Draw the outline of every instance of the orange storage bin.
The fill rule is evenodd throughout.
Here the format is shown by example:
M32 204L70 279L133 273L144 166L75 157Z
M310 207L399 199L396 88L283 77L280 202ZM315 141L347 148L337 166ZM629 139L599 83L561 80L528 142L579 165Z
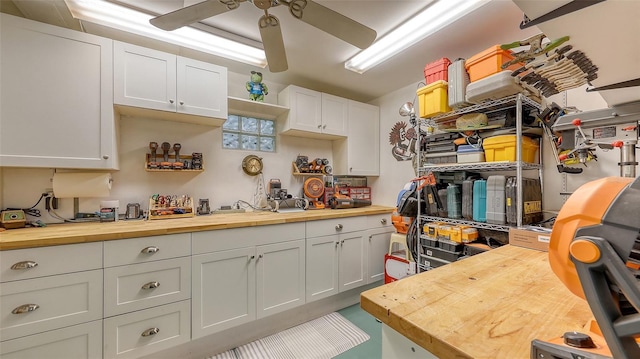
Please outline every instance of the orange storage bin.
M419 111L420 117L425 118L451 111L451 109L448 105L448 93L447 95L448 86L447 81L440 80L421 88L416 91L419 101Z
M502 49L497 45L492 47L473 56L465 61L465 67L470 77L470 82L476 81L504 70L516 70L525 64L522 63L517 63L504 69L500 68L503 64L514 59L511 51Z
M434 62L426 64L424 69L425 83L427 85L440 80L448 81L448 67L452 62L447 58L442 58Z
M516 161L516 135L501 135L487 138L484 139L482 143L485 153L485 158L486 162L503 161ZM528 137L522 135L522 162L535 163L536 161L535 155L539 145L535 141Z

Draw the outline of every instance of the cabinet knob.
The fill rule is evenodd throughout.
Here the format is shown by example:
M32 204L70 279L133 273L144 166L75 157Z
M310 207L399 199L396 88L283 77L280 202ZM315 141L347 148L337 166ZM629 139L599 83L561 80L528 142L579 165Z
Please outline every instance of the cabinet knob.
M38 263L34 261L22 261L12 265L10 268L12 270L21 270L33 268L39 265L38 264Z
M259 254L258 257L258 259L263 258L263 254Z
M141 250L141 253L148 254L153 254L159 251L159 248L154 246L150 246Z
M338 247L339 242L337 240L335 243L335 247Z
M184 105L184 101L180 101L179 103L180 105Z
M323 125L318 125L317 127L319 130L322 126Z
M352 172L353 170L352 166L351 168L350 166L349 171Z
M109 155L103 155L102 158L106 160L109 159Z
M21 314L31 312L37 310L39 307L39 305L35 304L24 304L12 310L12 314Z
M380 223L384 225L385 224L387 224L387 220L388 219L384 218L380 220Z
M324 129L326 129L326 124L321 127Z
M343 246L344 242L344 240L341 240L340 243L341 246Z
M341 231L343 229L343 225L341 224L339 224L335 226L335 230L337 231Z
M155 335L159 333L160 329L156 327L152 328L150 328L142 332L141 335L142 337L146 337Z
M255 255L253 255L248 258L251 260L255 259Z
M173 101L175 100L171 99L168 101L172 104L175 102Z
M159 287L160 285L160 283L156 281L152 281L145 284L141 287L141 289L146 290L154 289Z

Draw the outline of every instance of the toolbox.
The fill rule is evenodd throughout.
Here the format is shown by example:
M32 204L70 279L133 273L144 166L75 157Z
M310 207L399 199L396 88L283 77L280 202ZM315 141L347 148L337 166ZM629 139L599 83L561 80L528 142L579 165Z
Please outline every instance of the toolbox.
M486 205L487 189L486 187L487 181L483 179L479 179L474 182L473 187L473 220L477 222L486 222Z
M426 64L424 69L425 83L428 85L437 81L441 80L448 81L448 67L452 62L447 58L442 58L438 60L427 64Z
M505 191L506 195L507 223L510 225L517 225L517 205L519 202L522 209L522 225L525 225L539 222L543 219L541 202L542 202L541 182L538 179L522 178L523 192L523 201L518 201L517 194L518 194L517 177L508 177Z
M495 45L473 56L465 61L465 67L469 74L471 83L477 81L486 77L502 71L501 65L515 59L510 50L503 50L499 45ZM506 68L513 71L525 65L522 63L517 63Z
M466 163L485 162L485 156L483 148L471 145L459 145L457 151L457 163Z
M448 105L453 108L460 108L472 105L473 104L466 100L466 92L467 86L470 82L469 75L465 67L465 59L457 59L450 64L448 68Z
M426 269L427 270L429 270L437 268L450 263L449 261L444 260L437 258L424 255L420 254L420 265Z
M337 187L341 194L348 196L353 199L363 199L371 201L371 187L350 187ZM323 197L323 201L325 206L329 206L329 200L333 197L335 189L332 187L325 187Z
M476 179L470 178L463 181L462 188L462 212L461 214L463 219L469 220L473 220L473 186Z
M466 101L477 103L488 100L495 100L522 92L524 92L524 88L519 84L515 77L511 76L512 71L506 70L494 74L481 79L468 85L466 91Z
M419 101L419 112L421 118L428 118L433 116L451 111L451 109L448 105L447 89L448 85L446 81L442 80L439 80L435 82L419 89L416 91Z
M486 211L486 222L493 224L506 224L506 198L505 194L506 182L506 176L502 175L493 175L488 177L487 182Z
M447 189L447 199L448 217L454 219L461 219L461 211L462 209L461 204L461 200L460 187L452 183L449 183Z
M456 163L457 159L457 152L454 151L450 152L439 152L428 154L423 155L424 161L427 164L439 164L452 163Z
M458 260L463 254L462 250L454 252L446 250L439 248L427 246L423 244L422 248L425 256L437 258L445 261L452 262Z
M485 138L483 141L483 146L485 153L485 158L487 162L500 161L516 161L516 135L501 135ZM522 162L535 163L536 161L535 155L538 149L538 145L536 141L526 136L522 136Z

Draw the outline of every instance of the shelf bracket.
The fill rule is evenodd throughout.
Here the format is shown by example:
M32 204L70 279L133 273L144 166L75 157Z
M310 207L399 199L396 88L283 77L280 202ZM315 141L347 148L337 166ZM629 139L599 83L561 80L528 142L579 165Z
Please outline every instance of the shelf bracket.
M574 0L539 17L535 19L531 20L525 15L523 20L520 25L520 29L524 29L568 14L596 4L606 0Z
M612 84L598 87L588 88L587 87L586 92L602 91L605 90L618 89L631 87L640 86L640 78L635 79Z

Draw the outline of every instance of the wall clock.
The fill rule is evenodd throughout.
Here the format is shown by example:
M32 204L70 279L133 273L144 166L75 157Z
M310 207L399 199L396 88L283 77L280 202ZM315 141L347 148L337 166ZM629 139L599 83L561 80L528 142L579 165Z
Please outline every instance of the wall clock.
M263 169L263 163L261 158L255 155L247 155L242 161L242 168L245 173L251 176L255 176L261 173Z

